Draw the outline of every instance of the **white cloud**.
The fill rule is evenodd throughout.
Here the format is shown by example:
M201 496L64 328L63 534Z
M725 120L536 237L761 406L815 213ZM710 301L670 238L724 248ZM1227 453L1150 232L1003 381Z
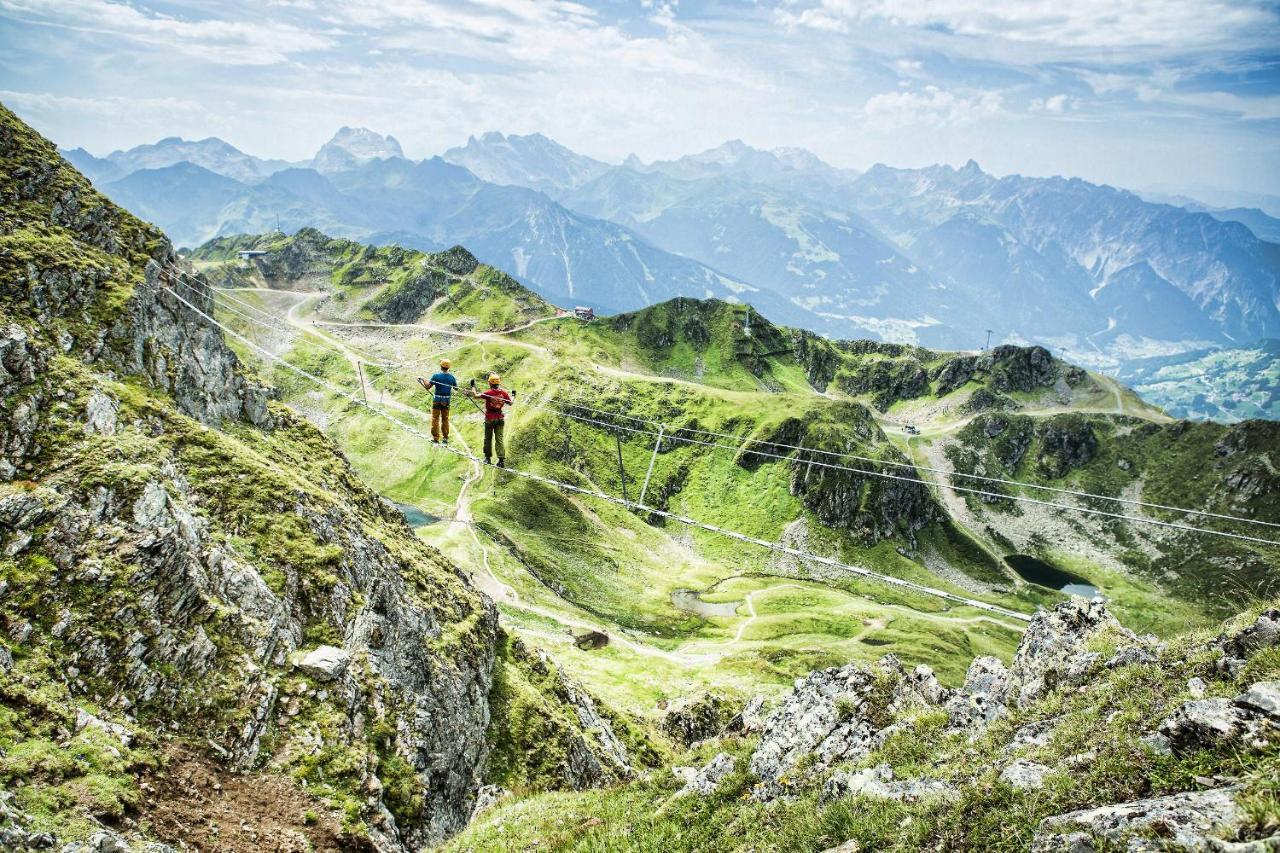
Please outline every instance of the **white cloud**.
M267 65L285 62L291 55L333 47L335 43L331 37L267 19L239 20L188 20L153 12L146 12L125 3L106 0L0 0L0 12L23 21L39 23L51 27L109 35L127 42L135 42L217 63L240 65Z
M936 29L968 37L980 37L1060 48L1149 48L1166 51L1206 48L1245 41L1261 45L1274 40L1280 18L1274 6L1262 0L1019 0L819 0L803 7L796 0L785 0L778 10L780 20L790 25L842 31L874 20L902 26Z
M1031 101L1029 108L1033 111L1053 113L1063 113L1069 108L1074 109L1077 100L1061 93L1042 99L1038 98Z
M935 86L926 86L922 92L891 92L874 95L866 101L863 111L868 124L879 130L918 125L938 127L964 125L999 114L1002 110L1003 97L1000 93L990 90L961 94L943 90Z

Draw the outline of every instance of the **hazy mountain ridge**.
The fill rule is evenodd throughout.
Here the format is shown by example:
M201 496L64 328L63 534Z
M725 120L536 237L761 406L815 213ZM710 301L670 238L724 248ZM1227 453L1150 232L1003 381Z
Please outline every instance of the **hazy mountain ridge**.
M479 138L472 136L464 146L449 149L441 155L444 160L466 168L481 179L499 184L524 186L544 192L554 197L565 191L575 189L610 169L609 164L576 153L539 133L527 135L504 135L498 132L487 132Z
M1103 351L1120 341L1125 351L1163 346L1187 348L1233 335L1256 336L1280 322L1272 303L1280 284L1280 256L1246 229L1173 207L1146 203L1132 194L1074 179L994 178L971 161L960 169L944 166L900 170L878 165L862 175L831 168L807 152L783 157L734 141L703 153L647 166L633 159L576 188L561 188L561 200L571 207L632 226L660 246L707 262L724 255L729 271L821 313L858 316L854 304L881 324L861 323L861 328L900 339L939 334L943 343L980 342L983 328L993 327L999 339L1055 338L1078 352ZM853 253L843 299L830 293L830 270L812 262L843 255L813 234L849 232L851 216L867 236L918 262L924 271L913 280L877 280L875 265L886 258L877 251ZM779 189L787 192L792 203L773 217L774 233L762 238L760 213L775 203ZM502 151L508 175L520 173L519 152ZM881 303L880 285L903 292ZM927 325L939 316L951 327L944 332ZM731 210L725 199L736 192L741 204ZM821 307L824 297L837 305L837 311ZM937 282L945 282L951 293L940 294ZM1151 307L1170 305L1163 317Z
M609 310L627 310L680 295L736 299L748 294L782 319L822 329L823 320L767 292L691 260L661 250L621 226L569 211L537 191L482 181L467 170L438 158L415 162L393 155L398 146L352 131L331 141L323 161L344 166L328 172L296 167L281 169L249 185L187 163L139 171L104 185L106 192L170 228L178 242L197 245L214 236L316 227L334 236L400 244L434 252L460 242L472 247L481 259L508 270L549 299ZM341 147L352 134L369 144L363 164L350 167L357 158Z
M278 170L239 191L202 173L115 178L110 191L173 230L180 241L196 245L211 236L313 226L337 236L437 250L460 241L550 299L624 311L676 296L735 296L745 293L777 319L839 337L865 335L942 347L978 347L991 328L995 341L1045 342L1103 368L1143 355L1164 354L1280 334L1280 250L1238 222L1143 200L1131 193L1074 179L991 176L975 163L901 170L879 165L862 174L829 166L802 148L763 151L736 140L698 154L646 164L633 157L617 167L583 156L541 135L487 134L418 165L401 158L398 143L367 131L342 130L328 144L320 168ZM162 204L163 195L179 195L196 203ZM85 163L119 171L118 163ZM366 151L357 158L343 144ZM446 161L471 165L476 174Z

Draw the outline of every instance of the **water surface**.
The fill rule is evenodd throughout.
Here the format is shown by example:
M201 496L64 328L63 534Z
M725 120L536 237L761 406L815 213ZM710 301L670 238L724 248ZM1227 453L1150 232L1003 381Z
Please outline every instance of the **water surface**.
M1005 561L1020 577L1029 582L1068 594L1091 598L1100 594L1098 588L1087 580L1051 564L1039 558L1029 555L1015 554L1004 557Z

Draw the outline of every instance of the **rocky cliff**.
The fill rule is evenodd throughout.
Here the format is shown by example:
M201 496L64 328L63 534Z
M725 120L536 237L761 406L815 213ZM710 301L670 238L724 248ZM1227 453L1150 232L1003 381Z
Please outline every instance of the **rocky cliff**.
M497 624L495 608L456 567L414 537L398 512L361 483L331 441L274 401L274 391L254 380L201 311L212 311L206 283L177 271L175 254L164 235L103 199L50 145L0 106L0 627L0 837L7 846L47 847L69 838L96 850L121 850L157 831L169 842L234 849L277 847L416 849L454 833L469 820L486 769ZM267 775L247 788L280 794L297 812L281 813L269 796L250 799L222 830L200 803L227 797L220 782L205 790L171 777L214 777L227 772ZM198 828L174 817L196 813Z

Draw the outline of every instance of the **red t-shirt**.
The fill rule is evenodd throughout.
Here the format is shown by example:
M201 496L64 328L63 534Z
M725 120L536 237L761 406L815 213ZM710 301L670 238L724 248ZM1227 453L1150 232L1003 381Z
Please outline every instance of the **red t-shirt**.
M485 421L495 421L504 419L504 406L512 402L512 397L506 390L499 388L491 388L477 395L485 400Z

